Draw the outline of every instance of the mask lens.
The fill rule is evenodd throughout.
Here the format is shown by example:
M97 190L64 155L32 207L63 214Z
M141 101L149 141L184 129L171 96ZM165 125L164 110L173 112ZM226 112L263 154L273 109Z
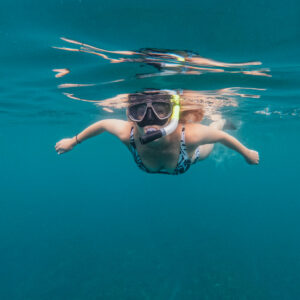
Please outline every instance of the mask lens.
M139 104L133 105L129 107L129 114L131 118L135 121L141 121L143 119L146 112L147 104L145 103L141 103Z
M152 106L158 118L163 119L169 118L172 112L172 108L170 103L164 102L154 102L153 101Z

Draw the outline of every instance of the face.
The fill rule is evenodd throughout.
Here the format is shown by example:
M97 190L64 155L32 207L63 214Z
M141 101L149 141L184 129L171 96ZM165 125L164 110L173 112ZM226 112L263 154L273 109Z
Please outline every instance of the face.
M128 107L128 115L129 119L130 119L136 123L140 133L146 133L157 130L165 126L168 122L171 116L172 112L172 106L170 102L164 101L147 101L149 102L134 104Z

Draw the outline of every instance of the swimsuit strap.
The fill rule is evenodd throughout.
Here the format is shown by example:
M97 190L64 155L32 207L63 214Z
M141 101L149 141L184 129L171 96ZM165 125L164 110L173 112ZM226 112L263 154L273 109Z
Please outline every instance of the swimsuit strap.
M149 173L149 171L144 165L137 151L135 142L134 137L134 127L131 128L130 137L130 150L132 153L135 161L139 168L143 170L144 171Z
M185 138L185 128L186 127L182 126L181 138L180 145L180 151L177 165L175 169L174 170L174 174L178 175L178 174L186 172L189 168L191 164L191 160L189 158L186 147Z
M134 127L132 127L130 133L130 144L133 148L137 148L136 147L134 139Z
M200 154L200 146L197 146L199 147L195 150L193 158L193 164L194 164L198 161Z
M180 144L181 149L180 154L181 152L182 159L184 159L186 164L190 164L188 165L194 164L198 161L200 154L200 147L197 148L194 153L192 160L190 159L189 158L186 147L185 140L185 127L183 126L181 137L181 146ZM190 167L187 167L186 172L187 170ZM180 160L180 157L179 158Z

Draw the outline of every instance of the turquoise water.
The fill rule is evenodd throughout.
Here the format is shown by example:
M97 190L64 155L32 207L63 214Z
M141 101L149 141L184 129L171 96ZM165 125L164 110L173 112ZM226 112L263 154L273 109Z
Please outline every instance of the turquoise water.
M213 1L207 2L145 1L48 1L44 3L31 0L0 4L1 59L0 114L0 165L1 169L0 224L0 299L52 300L59 299L300 299L300 289L299 150L300 111L299 96L300 5L295 1ZM95 121L113 116L91 104L67 99L56 85L64 83L101 83L126 78L124 82L98 85L94 88L68 89L80 97L101 99L146 88L176 88L200 90L212 90L230 87L260 88L260 99L246 98L238 99L240 106L228 109L223 113L239 125L238 131L231 133L250 148L258 150L261 158L260 166L248 166L238 154L218 145L209 159L195 166L182 176L148 175L137 168L128 150L113 137L106 134L85 142L68 154L59 156L54 152L54 145L59 139L73 135ZM262 67L270 68L272 77L247 76L239 74L204 74L200 76L172 76L136 79L134 74L154 71L149 67L141 67L137 64L113 64L92 55L59 51L51 46L65 46L59 38L63 36L111 50L131 50L147 47L195 50L202 56L221 61L235 62L257 60L264 62ZM71 74L61 78L54 78L54 68L70 68ZM125 111L117 111L113 117L125 118Z

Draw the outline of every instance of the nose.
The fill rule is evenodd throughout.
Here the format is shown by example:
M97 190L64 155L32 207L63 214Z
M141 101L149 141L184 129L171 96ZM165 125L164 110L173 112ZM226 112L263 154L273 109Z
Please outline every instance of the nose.
M153 113L152 109L149 107L148 106L146 116L148 120L152 120L154 116Z

